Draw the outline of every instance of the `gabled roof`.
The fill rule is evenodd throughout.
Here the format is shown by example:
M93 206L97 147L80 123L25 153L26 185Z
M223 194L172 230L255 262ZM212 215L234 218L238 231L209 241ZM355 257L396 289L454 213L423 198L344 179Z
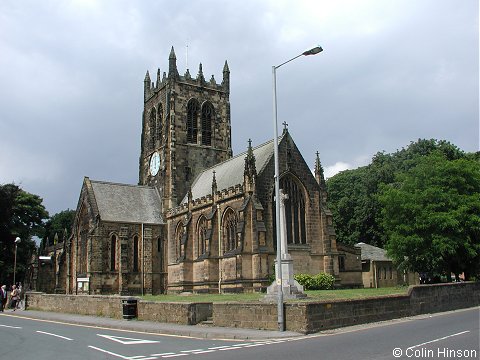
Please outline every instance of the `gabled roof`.
M191 188L193 200L211 194L212 190L213 171L215 171L218 192L243 183L244 178L245 158L248 152L244 152L230 159L216 165L201 172L194 181ZM260 174L268 162L273 156L274 149L273 144L273 139L252 149L255 157L255 163L258 174ZM182 203L188 202L187 196L182 201ZM279 142L284 138L281 135Z
M360 247L361 249L361 260L380 261L393 261L387 256L387 252L384 249L377 247L361 242L355 245L356 247Z
M164 224L161 208L161 200L158 191L154 187L131 185L89 180L93 191L93 195L96 203L101 220L105 221L135 223L156 224Z

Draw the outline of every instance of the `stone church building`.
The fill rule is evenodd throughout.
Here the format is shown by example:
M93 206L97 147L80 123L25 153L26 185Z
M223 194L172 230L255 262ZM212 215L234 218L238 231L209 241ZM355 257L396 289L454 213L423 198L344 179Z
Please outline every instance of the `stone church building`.
M255 146L246 141L246 151L236 156L232 155L230 104L230 70L225 61L222 80L218 83L213 76L207 81L204 77L201 64L195 78L187 70L183 76L177 71L176 58L173 47L169 57L168 72L157 72L155 81L146 73L144 81L144 104L139 165L139 185L130 185L84 179L71 236L65 243L58 265L58 288L67 293L112 294L151 294L187 292L243 292L264 290L269 284L269 276L273 273L276 252L274 190L274 140ZM339 270L339 259L343 253L358 254L354 249L343 246L341 252L337 246L331 213L328 209L324 175L317 152L314 175L298 149L286 126L279 140L280 186L287 195L286 208L288 250L293 259L295 273L329 273L335 276L339 285L357 286L362 283L360 258L358 262L360 271Z

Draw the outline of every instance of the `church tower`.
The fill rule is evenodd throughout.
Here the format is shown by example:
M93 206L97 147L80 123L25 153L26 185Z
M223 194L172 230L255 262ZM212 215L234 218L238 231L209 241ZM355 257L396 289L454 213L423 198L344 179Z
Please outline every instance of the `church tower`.
M141 152L139 162L139 184L154 186L158 189L162 200L163 211L179 204L188 192L195 177L203 170L232 157L229 88L230 73L227 62L225 62L222 82L218 84L212 74L210 81L205 80L201 63L196 78L191 77L188 68L183 76L179 75L176 63L176 56L172 46L169 58L168 73L157 71L155 83L151 78L148 70L144 80L144 107L142 119Z

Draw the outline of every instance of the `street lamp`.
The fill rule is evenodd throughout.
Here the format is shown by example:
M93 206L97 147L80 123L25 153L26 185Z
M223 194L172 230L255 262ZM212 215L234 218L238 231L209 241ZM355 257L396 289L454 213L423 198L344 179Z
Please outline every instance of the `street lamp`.
M272 66L273 88L273 112L274 134L274 153L275 173L274 177L275 187L275 203L276 209L275 213L276 217L276 242L277 246L276 257L277 264L276 271L276 282L278 294L277 295L277 307L279 331L284 331L284 319L282 279L282 270L281 261L282 257L281 248L281 238L280 234L282 227L280 213L279 169L278 142L277 108L276 79L276 70L282 66L302 56L316 55L324 50L318 45L284 62L277 66Z
M21 241L20 237L16 237L15 241L15 245L14 262L14 269L13 284L15 285L16 270L16 266L17 250L17 246Z

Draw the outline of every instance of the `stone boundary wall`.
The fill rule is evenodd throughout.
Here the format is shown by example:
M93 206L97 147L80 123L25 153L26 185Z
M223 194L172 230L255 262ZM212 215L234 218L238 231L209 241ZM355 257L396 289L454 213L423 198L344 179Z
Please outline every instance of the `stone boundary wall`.
M352 300L344 300L289 303L285 304L285 318L286 330L308 334L328 329L417 315L471 307L480 305L480 282L410 286L407 295L398 295ZM278 330L276 303L177 303L155 302L138 300L137 307L138 320L142 320L189 325L194 325L211 317L215 326ZM26 292L26 307L38 310L117 318L123 318L122 300L128 297L113 296L48 294L32 292Z
M49 294L34 292L26 292L26 305L28 309L56 312L71 313L83 315L98 316L123 319L123 309L122 300L129 299L136 299L133 297L109 296L93 295L75 295ZM194 325L212 316L212 303L186 303L180 302L176 303L156 302L137 300L137 314L139 320L171 323L187 325Z
M398 295L352 300L344 300L292 303L285 304L285 320L286 330L308 334L328 329L417 315L471 307L480 305L480 282L460 283L410 286L407 295ZM276 304L255 304L213 303L213 323L217 326L232 326L237 327L274 330L278 330Z

